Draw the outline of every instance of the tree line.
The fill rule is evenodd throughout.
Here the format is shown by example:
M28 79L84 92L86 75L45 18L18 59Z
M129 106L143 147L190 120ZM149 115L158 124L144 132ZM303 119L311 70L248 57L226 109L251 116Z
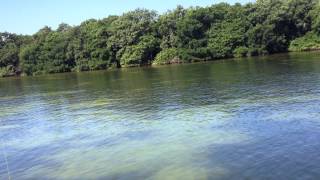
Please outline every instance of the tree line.
M137 9L119 16L110 16L101 20L91 19L86 21L77 26L73 26L63 23L55 30L46 26L33 35L19 35L5 32L0 34L0 76L25 75L31 75L77 71L86 71L135 66L140 66L156 64L184 63L198 61L214 60L224 58L252 56L263 55L282 52L320 49L320 5L318 0L257 0L257 2L242 5L238 3L233 5L222 3L204 7L196 7L184 8L180 6L161 15L154 11L143 9Z

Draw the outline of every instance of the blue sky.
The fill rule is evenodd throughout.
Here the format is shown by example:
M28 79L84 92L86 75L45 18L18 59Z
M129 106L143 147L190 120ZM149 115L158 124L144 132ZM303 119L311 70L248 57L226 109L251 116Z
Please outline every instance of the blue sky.
M62 21L71 25L78 25L83 21L92 18L98 19L112 15L119 15L130 10L133 10L137 8L143 8L152 9L162 13L169 9L173 9L179 4L185 7L194 6L205 6L221 2L227 2L233 4L236 2L245 3L255 1L253 0L1 0L0 10L1 14L0 23L0 32L6 31L21 34L32 34L46 25L47 25L55 29Z

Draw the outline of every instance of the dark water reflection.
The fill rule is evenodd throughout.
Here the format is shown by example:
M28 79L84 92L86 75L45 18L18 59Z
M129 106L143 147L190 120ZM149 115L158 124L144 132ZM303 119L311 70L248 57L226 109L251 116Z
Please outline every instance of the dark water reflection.
M320 52L287 54L250 59L220 61L211 63L144 68L124 69L119 71L96 72L73 74L64 74L34 77L0 79L0 124L1 149L7 154L10 172L13 179L320 179ZM7 179L6 165L2 153L0 159L0 179Z

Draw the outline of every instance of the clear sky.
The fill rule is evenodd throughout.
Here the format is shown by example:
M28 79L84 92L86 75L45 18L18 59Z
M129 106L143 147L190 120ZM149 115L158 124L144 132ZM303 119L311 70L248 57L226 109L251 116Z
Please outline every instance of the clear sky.
M222 2L227 2L231 4L238 2L243 3L252 2L255 0L1 0L0 7L1 16L0 21L0 32L6 31L19 34L33 34L46 25L47 25L55 29L62 21L71 25L78 25L83 21L92 18L98 19L106 17L109 15L120 15L125 12L139 8L143 8L152 9L162 13L169 9L174 9L177 5L181 5L185 7L194 6L205 6Z

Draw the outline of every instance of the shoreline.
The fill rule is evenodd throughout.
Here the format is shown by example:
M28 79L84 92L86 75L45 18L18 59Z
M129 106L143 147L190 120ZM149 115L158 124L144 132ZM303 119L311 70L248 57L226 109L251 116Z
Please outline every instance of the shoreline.
M125 70L125 69L146 68L157 68L170 66L189 65L203 63L210 63L226 61L234 61L255 58L259 58L286 55L292 54L297 53L295 54L309 53L313 53L320 52L320 48L315 50L301 51L291 51L279 53L270 54L266 55L253 56L241 57L234 57L218 59L210 60L200 60L189 62L170 63L164 64L156 64L152 65L152 64L147 65L135 66L123 66L119 68L115 68L115 67L105 69L88 71L79 71L81 72L74 71L57 73L39 74L30 76L21 74L19 75L8 76L0 77L0 79L20 78L27 77L37 77L46 76L66 74L73 73L77 74L80 73L101 72L105 72L118 71L122 69Z

